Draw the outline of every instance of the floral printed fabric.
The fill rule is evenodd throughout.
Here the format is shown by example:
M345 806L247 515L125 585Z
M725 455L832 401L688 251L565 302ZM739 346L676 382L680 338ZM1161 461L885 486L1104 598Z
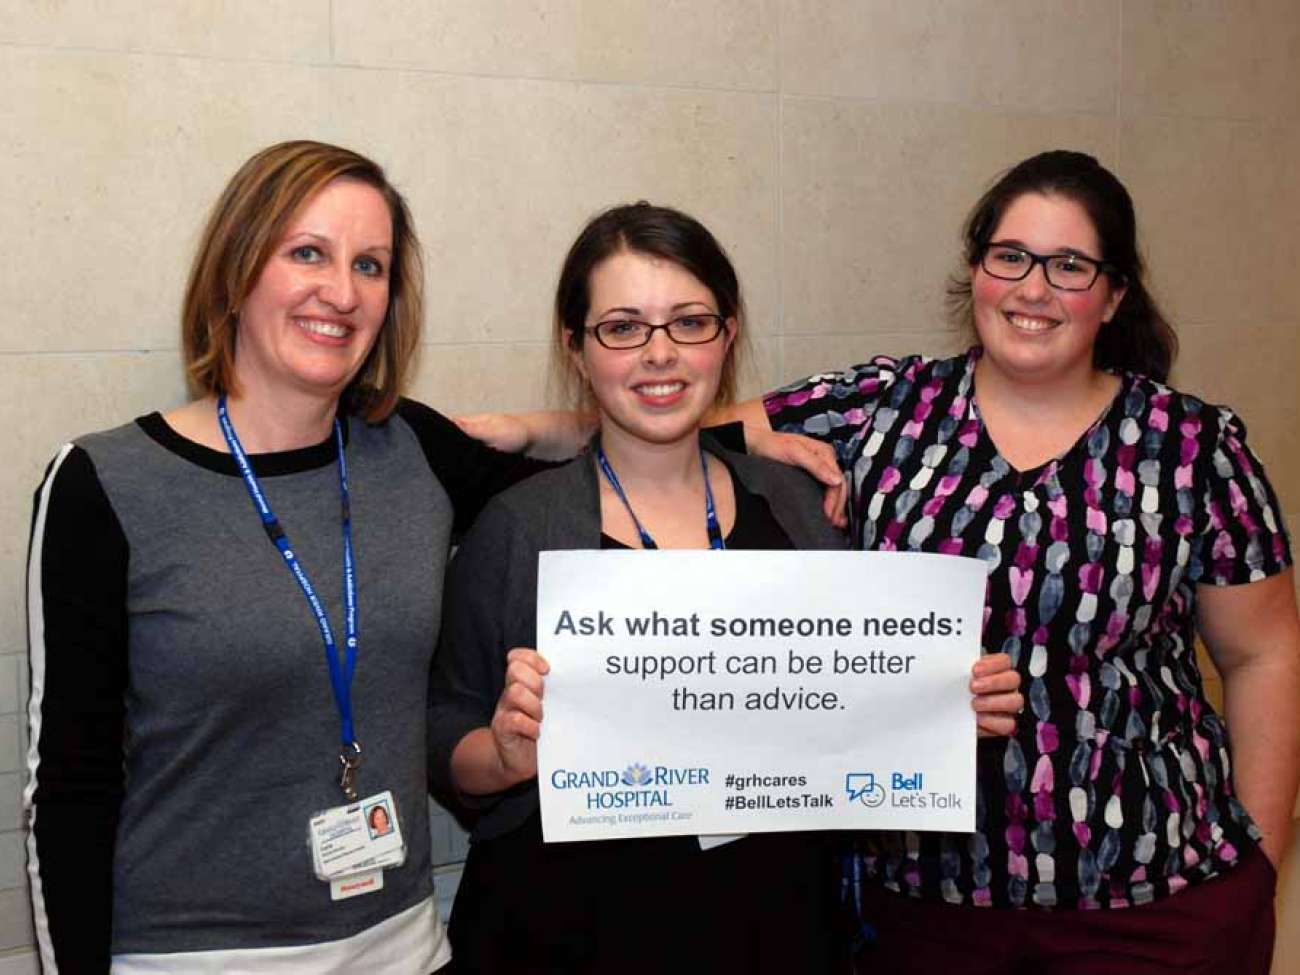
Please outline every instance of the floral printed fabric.
M1206 701L1193 645L1196 584L1235 585L1283 571L1291 558L1276 499L1235 415L1141 376L1125 375L1113 403L1066 453L1033 471L1017 472L997 453L974 404L975 350L949 360L879 358L841 372L816 375L770 394L765 404L773 427L831 442L850 481L852 535L861 549L939 552L978 557L989 567L982 645L1009 653L1022 676L1027 708L1014 737L980 742L976 834L864 833L849 875L923 898L997 907L1122 907L1164 897L1230 866L1259 833L1233 795L1226 725Z

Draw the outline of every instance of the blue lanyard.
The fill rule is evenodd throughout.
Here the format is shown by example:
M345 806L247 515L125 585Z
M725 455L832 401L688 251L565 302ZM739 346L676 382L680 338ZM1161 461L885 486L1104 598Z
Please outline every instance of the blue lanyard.
M596 458L600 469L629 514L638 532L644 549L653 550L658 548L652 537L639 521L620 483L601 446L597 446ZM717 516L704 451L700 448L700 458L705 490L706 527L711 550L725 550L725 545Z
M280 553L303 593L313 613L323 640L330 679L342 726L339 757L343 770L340 786L349 802L356 800L355 773L360 763L361 750L355 735L352 713L351 686L355 671L358 645L357 597L350 513L350 497L341 423L335 417L334 430L337 450L341 504L345 625L345 661L340 665L337 645L325 610L307 574L290 546L289 540L269 504L239 439L229 416L225 394L218 399L217 414L219 425L268 537Z

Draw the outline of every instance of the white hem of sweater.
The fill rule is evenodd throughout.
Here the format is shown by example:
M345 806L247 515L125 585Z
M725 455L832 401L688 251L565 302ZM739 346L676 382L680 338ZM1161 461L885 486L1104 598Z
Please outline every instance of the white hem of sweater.
M451 961L451 950L431 896L416 905L353 936L336 941L295 946L166 953L135 953L114 955L111 972L117 975L281 975L292 972L332 975L363 972L369 975L426 975Z

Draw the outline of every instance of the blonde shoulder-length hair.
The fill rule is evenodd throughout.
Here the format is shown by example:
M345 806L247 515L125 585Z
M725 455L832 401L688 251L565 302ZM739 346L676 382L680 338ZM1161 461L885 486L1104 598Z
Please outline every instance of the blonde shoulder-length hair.
M374 424L391 414L414 368L423 316L423 282L420 250L407 204L377 163L351 150L315 141L289 141L270 146L251 157L232 178L214 206L199 243L188 280L181 317L183 359L191 391L196 395L239 394L234 367L239 313L292 217L325 186L337 179L352 179L374 187L385 199L392 219L393 255L390 263L389 302L382 328L372 350L344 392L343 407Z

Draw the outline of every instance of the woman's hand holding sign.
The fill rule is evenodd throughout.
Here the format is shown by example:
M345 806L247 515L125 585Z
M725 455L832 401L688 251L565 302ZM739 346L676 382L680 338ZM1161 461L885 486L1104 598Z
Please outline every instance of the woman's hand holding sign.
M505 686L499 699L490 727L502 771L512 785L535 777L537 772L537 742L541 729L544 676L549 670L548 662L535 650L530 648L514 648L508 652Z
M1018 714L1023 711L1024 697L1019 692L1021 677L1012 667L1011 657L1007 653L985 654L973 665L970 689L973 696L972 705L977 717L977 734L981 737L1007 736L1014 733Z
M467 795L486 795L500 792L537 775L537 741L540 734L544 677L549 671L549 664L535 649L515 648L508 652L504 687L500 695L489 726L476 729L465 735L452 753L451 764L457 787Z

